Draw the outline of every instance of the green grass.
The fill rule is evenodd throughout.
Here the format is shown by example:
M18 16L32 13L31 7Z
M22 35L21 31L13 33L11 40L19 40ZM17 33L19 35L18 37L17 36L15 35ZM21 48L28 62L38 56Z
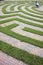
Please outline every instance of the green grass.
M6 10L6 9L9 4L7 5L5 5L2 9L2 11L5 15L7 11Z
M5 27L3 28L9 30L18 26L19 26L19 24L13 23L13 24Z
M10 5L9 4L7 5L6 5L2 8L2 12L5 14L10 14L15 12L7 12L6 8Z
M14 18L8 18L10 19L1 20L0 23L1 24L8 22L14 21L16 19Z
M36 16L32 14L22 10L20 5L18 8L18 9L25 14L35 17L36 17ZM36 20L38 19L28 17L29 19L40 22L43 22L42 20Z
M43 11L40 11L38 10L34 7L32 7L32 9L38 12L42 13L43 16Z
M27 21L23 20L19 18L13 18L15 17L4 20L0 21L0 24L12 21L16 20L17 21L30 25L38 27L43 28L43 25L41 25L34 23ZM23 16L22 15L22 17L23 17Z
M11 29L17 26L13 26L14 24L3 28L3 27L0 27L0 32L6 33L4 33L23 42L29 43L43 48L43 42L42 41L40 41L24 36L16 32L16 33L10 30ZM17 25L18 26L18 25ZM4 30L3 29L4 29Z
M11 14L11 13L15 13L13 9L13 6L10 8L11 12L7 12L6 8L9 6L9 4L4 6L2 9L2 11L4 14ZM11 5L11 4L10 5ZM14 6L15 7L15 6ZM18 12L19 12L19 11Z
M29 64L32 65L43 65L43 58L33 55L27 52L15 47L12 47L11 45L4 42L0 41L0 50L15 58L20 60L28 64L29 65Z
M43 25L38 24L31 22L23 20L19 18L16 19L16 20L23 23L34 26L38 27L43 28ZM22 15L22 17L23 17L23 16Z
M29 32L36 34L41 35L43 36L43 32L41 31L35 30L31 28L26 27L22 30Z
M13 11L14 11L14 7L18 5L19 4L13 4L15 5L11 6L10 10Z
M3 13L5 13L5 14L14 13L14 12L8 12L6 11L6 8L8 5L5 6L2 8ZM35 17L43 18L41 16L37 16L30 13L27 13L27 14ZM14 10L14 8L13 7L11 7L11 10ZM22 11L21 9L18 8L20 11ZM21 6L20 6L21 7ZM27 9L27 8L26 8ZM25 13L26 13L26 12Z
M28 14L34 17L43 18L43 17L42 13L36 12L35 12L31 10L26 7L24 8L31 13ZM38 15L33 15L36 13ZM34 14L31 14L32 13ZM38 16L39 15L41 16Z
M43 14L41 12L33 11L31 11L35 9L30 10L27 6L26 9L26 10L35 14L41 15L39 16L36 15L36 17L43 18Z
M7 15L3 15L3 17L1 14L0 18L5 18L15 16L17 16L17 12L15 12L15 13Z
M43 65L43 58L36 56L29 53L20 49L19 48L13 47L10 44L7 44L7 43L0 41L0 50L4 52L7 54L28 64L28 65ZM25 37L25 36L19 34L17 32L16 33L11 31L12 28L16 27L16 26L18 26L19 24L17 24L16 23L5 27L2 27L0 26L0 32L2 32L6 34L9 36L13 37L13 38L15 38L21 41L21 42L26 42L37 46L43 48L43 42L31 38L33 38ZM43 21L34 19L19 14L14 14L15 12L8 12L6 11L6 8L9 4L5 6L2 8L3 13L5 13L5 14L9 14L9 15L0 16L0 18L12 17L12 16L19 16L24 18L30 19L30 20L38 21L38 22L42 22L43 23ZM10 22L16 20L23 23L28 24L28 25L33 25L33 26L36 26L41 28L43 28L43 26L42 25L38 25L39 24L32 23L18 18L11 18L11 19L10 18L5 20L6 20L0 21L0 24L2 24L2 23ZM37 31L36 30L31 30L31 29L29 31L37 34L43 35L43 32ZM25 12L20 9L19 9L20 12L23 12L24 14L30 15L30 16L34 16L34 15L29 14ZM10 9L13 11L13 8ZM6 2L6 3L10 3L10 2ZM10 14L10 13L13 13L13 14ZM42 17L40 17L41 19ZM11 3L12 3L12 2ZM23 2L24 3L24 2ZM35 16L36 17L36 16ZM37 32L37 33L36 32Z

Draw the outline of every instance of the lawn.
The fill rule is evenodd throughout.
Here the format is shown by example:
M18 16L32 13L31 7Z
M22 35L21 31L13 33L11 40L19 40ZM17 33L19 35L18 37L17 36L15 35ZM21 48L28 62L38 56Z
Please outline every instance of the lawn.
M9 2L11 1L7 2L5 2L1 4L0 3L0 7L2 6L2 11L1 10L0 8L0 13L1 14L1 12L4 12L2 13L4 14L0 15L0 33L1 32L6 35L14 39L16 39L20 41L21 42L23 42L37 47L43 50L43 41L38 40L33 38L32 39L30 35L30 37L23 35L19 34L21 33L13 32L12 29L18 27L19 26L23 26L20 24L23 24L24 26L24 28L21 29L26 32L27 32L41 36L43 36L43 12L39 11L33 6L34 2L33 0L32 1L28 0L30 1L20 1L16 2L15 0L15 2L13 1ZM1 40L0 41L0 50L9 55L15 58L24 62L28 65L43 65L43 57L41 57L37 55L32 54L27 52L27 51L22 50L19 48L11 45L5 41ZM40 6L43 5L43 3L41 1L37 1L40 3ZM10 10L8 13L7 8L8 6ZM29 9L30 6L32 6L32 9ZM15 11L15 9L18 9L18 11ZM25 6L25 7L23 10L22 8ZM6 26L5 27L1 26L2 25ZM29 27L25 27L25 25L26 25ZM11 22L11 24L7 24L10 23ZM43 53L42 50L41 52ZM28 26L32 26L30 27ZM39 54L40 55L40 51ZM32 27L33 26L33 29Z

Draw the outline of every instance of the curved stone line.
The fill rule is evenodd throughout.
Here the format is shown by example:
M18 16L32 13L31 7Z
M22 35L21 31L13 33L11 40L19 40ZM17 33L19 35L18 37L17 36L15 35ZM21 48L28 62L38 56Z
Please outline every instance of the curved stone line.
M41 17L42 19L43 15L40 13L36 12L31 9L30 10L28 6L24 8L26 9L26 10L32 13L28 14L30 13L27 14L40 18Z
M0 15L1 15L5 14L2 12L2 7L4 6L0 6Z
M6 8L7 9L8 6L9 8L9 4L7 5L5 5L2 9L2 10L4 14L9 14L14 12L7 12Z
M43 15L30 9L29 8L29 7L24 8L31 13L28 13L30 15L36 17L43 19ZM34 14L30 14L32 13L33 13ZM35 14L37 15L34 15ZM41 16L38 16L39 15Z
M14 14L18 14L18 12L16 12L8 14L4 14L2 11L2 9L5 5L4 6L0 6L0 16L5 16Z
M16 9L17 9L17 8L16 7Z
M25 14L23 15L26 16L33 20L34 20L39 22L40 21L38 20L43 21L43 19L38 17L36 17L26 14L28 12L24 11L23 10L22 8L21 10L23 14L21 15ZM21 8L20 6L19 8Z
M20 6L21 10L23 11L24 10L24 12L27 12L29 14L34 16L39 16L42 17L42 15L39 14L36 14L36 13L30 12L26 10L26 7L28 7L27 5L22 5L22 6ZM30 7L30 6L29 7ZM23 8L23 9L22 9Z
M5 5L9 5L7 4L0 6L0 15L4 15L4 12L3 14L2 9Z
M10 14L12 14L16 12L17 14L18 12L16 12L16 11L20 11L18 9L19 6L21 6L23 4L15 6L14 11L10 11L10 9L9 9L12 5L8 5L7 3L6 5L0 7L1 10L0 11L1 14L0 14L2 16L3 15L4 16L4 15L9 15L9 14L5 14L2 12L2 10L4 6L8 5L8 7L7 7L6 10L7 12L12 12ZM9 8L8 8L9 7ZM8 8L8 9L7 8ZM7 10L8 10L8 11ZM14 11L15 11L15 12Z
M27 12L31 14L32 13L28 11L24 8L26 7L24 6L20 8L25 12ZM37 18L38 17L33 17L29 15L31 18L34 18L38 20L43 20L43 19Z
M38 16L39 14L42 15L42 12L37 11L31 8L34 6L31 6L27 8L36 13L38 13Z
M11 12L15 13L13 12L15 11L19 11L18 8L18 7L22 5L23 4L19 5L16 5L14 8L14 11L13 11L10 10L10 7L13 5L14 5L14 4L10 5L12 4L8 5L8 7L6 7L6 12L10 12L13 13ZM5 6L6 6L6 5L5 4ZM8 13L8 14L9 14L10 13Z
M17 9L20 7L23 7L24 5L21 6L21 4ZM29 14L32 13L31 11ZM27 6L26 4L25 8ZM42 19L43 19L43 18L39 18ZM33 14L35 14L34 12ZM37 15L38 17L38 14ZM41 16L41 15L40 14L40 16Z
M7 14L12 14L13 12L11 12L11 13L7 12L6 8L10 6L10 4L7 4L1 7L1 12L3 8L5 8L6 12L3 13L5 15L5 13ZM5 8L5 6L8 6ZM9 9L8 10L9 10Z
M10 12L19 11L18 8L18 7L22 5L16 5L15 3L15 7L14 4L11 5L9 5L6 9L7 12ZM13 7L14 5L14 11L11 11L10 9L12 5Z
M43 14L43 11L39 10L36 8L33 7L31 8ZM43 6L42 4L40 7Z
M15 12L10 10L10 9L13 5L15 7L15 4L13 4L11 5L9 5L6 9L7 12Z
M27 14L33 16L33 17L37 17L38 18L43 19L43 15L40 14L42 16L38 16L31 14ZM38 15L39 14L35 12L29 9L28 8L27 6L26 10L30 12L35 13Z

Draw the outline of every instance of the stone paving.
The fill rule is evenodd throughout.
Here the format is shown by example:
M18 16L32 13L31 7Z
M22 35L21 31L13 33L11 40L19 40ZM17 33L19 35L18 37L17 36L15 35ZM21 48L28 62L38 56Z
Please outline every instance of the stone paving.
M0 65L28 65L23 62L12 57L6 54L1 51L0 52Z
M38 56L43 57L43 48L38 47L25 42L21 42L20 40L13 38L12 37L0 32L0 40L4 40L2 41L12 45L14 47L16 47L26 51L33 54Z
M42 6L38 8L36 9L42 11L43 11L43 6Z
M20 40L13 38L12 37L7 35L2 32L0 32L0 40L1 40L9 44L11 44L11 45L26 51L34 55L41 56L39 57L43 57L43 48L38 47L33 45L29 43L21 42ZM30 25L22 23L18 21L10 21L12 22L3 23L5 24L0 24L0 26L5 27L10 25L14 23L14 22L18 24L19 24L19 26L15 28L12 28L11 31L16 32L24 36L28 37L42 41L43 41L43 36L42 36L35 34L34 34L30 32L26 32L22 30L22 28L27 27L32 28L36 30L43 31L43 28L37 27ZM23 18L19 16L16 16L5 18L0 19L1 21L4 20L8 19L15 18L21 19L25 21L25 20L29 22L35 23L41 25L43 25L43 23L38 21L36 21L36 20L40 20L43 21L43 18L42 18L31 16L32 15L38 16L42 17L41 16L39 13L39 15L28 11L26 9L27 3L25 7L23 3L23 6L21 3L21 5L17 5L14 7L14 11L13 12L15 11L19 11L18 7L19 8L21 6L21 10L27 13L30 13L31 15L28 16L29 15L25 14L22 12L17 13L17 14L21 15L32 18L36 19L35 21L31 20L32 19ZM1 51L0 52L0 65L28 65L26 64L21 61L11 57L12 56L10 56L6 54ZM13 6L15 4L8 4L10 5L6 4L4 5L0 6L0 15L4 15L2 16L6 15L6 16L10 14L13 14L13 13L5 14L2 12L2 8L7 5L9 6L6 8L7 13L8 12L12 12L10 9L12 5ZM27 8L31 10L32 10L32 6L31 6L29 7ZM43 7L39 8L42 9ZM15 14L16 14L15 12L14 15ZM34 11L34 10L33 9L33 11ZM35 10L35 12L36 12L36 11ZM18 43L18 44L17 45L17 43Z

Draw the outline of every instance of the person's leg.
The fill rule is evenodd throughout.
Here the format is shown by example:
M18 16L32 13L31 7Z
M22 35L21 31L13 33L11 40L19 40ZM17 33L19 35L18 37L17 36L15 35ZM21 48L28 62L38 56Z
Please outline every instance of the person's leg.
M36 5L37 8L40 6Z

